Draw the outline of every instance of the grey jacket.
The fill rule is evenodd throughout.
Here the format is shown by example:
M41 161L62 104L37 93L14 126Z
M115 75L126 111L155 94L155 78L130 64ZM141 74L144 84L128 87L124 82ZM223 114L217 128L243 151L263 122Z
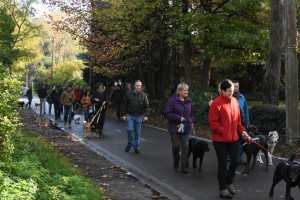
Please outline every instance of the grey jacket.
M134 90L130 90L132 91L128 91L125 97L124 102L122 108L122 116L124 116L127 114L135 116L148 115L149 105L148 98L146 94L143 91L137 92Z

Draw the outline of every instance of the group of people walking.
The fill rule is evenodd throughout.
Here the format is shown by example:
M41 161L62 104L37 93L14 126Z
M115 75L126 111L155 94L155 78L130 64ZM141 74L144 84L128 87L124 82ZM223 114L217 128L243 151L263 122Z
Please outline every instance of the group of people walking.
M219 197L226 199L231 199L235 193L233 182L236 169L242 158L241 156L239 138L246 138L250 141L241 119L245 119L246 125L250 124L247 104L244 96L240 94L238 82L233 82L227 79L219 83L219 96L214 99L210 104L209 115L209 124L212 129L212 139L218 162ZM182 173L188 173L188 141L186 139L194 126L194 109L192 101L188 94L189 86L182 83L178 85L176 92L169 100L165 110L165 116L168 120L168 132L169 130L172 145L173 167L176 171L180 165ZM125 148L125 152L129 152L132 146L135 153L140 153L140 146L139 142L142 122L148 120L149 108L149 103L147 95L142 90L142 82L138 79L134 84L134 88L125 94L118 84L110 99L114 102L118 119L127 121L127 144ZM80 91L74 92L70 86L63 92L56 85L50 95L55 111L55 119L59 118L60 112L60 104L63 104L65 126L68 124L71 129L71 118L72 104L75 102L83 106L85 120L89 121L89 109L93 103L96 111L102 110L99 122L99 132L101 133L105 120L106 106L108 102L108 98L102 83L93 94L89 88L80 98ZM41 98L40 113L42 115L42 105L46 96L45 87L43 86L38 93L40 100ZM30 92L32 100L32 92L29 91L27 96L30 102ZM184 126L184 129L177 130L179 126ZM230 163L228 169L227 166L228 159Z

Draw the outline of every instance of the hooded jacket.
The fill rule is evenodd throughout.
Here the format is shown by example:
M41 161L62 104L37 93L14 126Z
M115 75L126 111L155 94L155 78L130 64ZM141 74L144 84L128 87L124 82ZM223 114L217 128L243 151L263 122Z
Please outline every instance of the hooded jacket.
M221 95L219 97L215 99L211 105L209 112L209 124L212 129L212 140L216 142L223 142L232 143L238 140L239 140L239 133L240 133L245 130L241 123L240 109L237 100L234 98L226 98L225 96Z
M189 133L191 129L191 125L194 124L194 110L192 102L190 98L188 97L185 98L184 101L180 100L179 96L175 93L170 99L166 107L165 112L165 116L168 120L168 131L171 132L178 132L178 128L177 126L181 124L180 120L182 116L183 117L187 120L183 121L184 126L185 125L184 129L184 133Z

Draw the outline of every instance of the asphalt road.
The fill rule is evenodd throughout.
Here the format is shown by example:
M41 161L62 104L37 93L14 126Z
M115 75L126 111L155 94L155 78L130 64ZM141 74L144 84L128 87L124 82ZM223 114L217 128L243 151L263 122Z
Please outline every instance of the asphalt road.
M211 150L205 154L201 173L190 168L190 173L187 175L180 172L180 170L173 170L173 166L170 136L167 130L161 129L143 124L140 143L141 154L135 154L132 148L127 154L124 150L127 142L126 123L109 117L106 117L103 133L99 138L89 137L91 138L84 138L82 128L83 115L81 115L81 123L76 125L73 119L71 130L63 126L63 115L61 120L54 120L54 113L52 107L52 114L48 114L48 107L46 116L66 131L75 136L84 143L100 154L105 156L115 164L121 165L124 169L130 172L140 180L152 187L170 199L184 199L211 200L220 199L218 195L217 166L216 154L210 140L208 142ZM275 168L275 166L270 166L270 171L265 173L265 165L257 163L254 171L247 176L241 176L241 172L244 170L244 166L239 166L237 170L234 185L237 193L233 199L244 200L262 200L269 199L268 194L272 183L272 179ZM276 187L274 200L284 199L285 191L285 184L282 180ZM39 103L39 99L34 95L32 106L33 110L39 113L39 107L35 107L35 103ZM299 189L293 188L291 194L296 199L300 199L299 194ZM274 165L279 161L273 158ZM192 158L189 159L190 165L192 167Z

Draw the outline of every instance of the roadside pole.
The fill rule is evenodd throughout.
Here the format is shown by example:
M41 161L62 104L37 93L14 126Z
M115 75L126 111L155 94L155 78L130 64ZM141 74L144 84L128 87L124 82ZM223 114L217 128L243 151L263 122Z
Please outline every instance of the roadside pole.
M299 139L299 110L298 105L299 99L298 76L297 53L297 38L296 15L296 7L295 0L285 0L285 41L286 39L285 48L285 58L286 80L286 139L286 143L288 144Z

